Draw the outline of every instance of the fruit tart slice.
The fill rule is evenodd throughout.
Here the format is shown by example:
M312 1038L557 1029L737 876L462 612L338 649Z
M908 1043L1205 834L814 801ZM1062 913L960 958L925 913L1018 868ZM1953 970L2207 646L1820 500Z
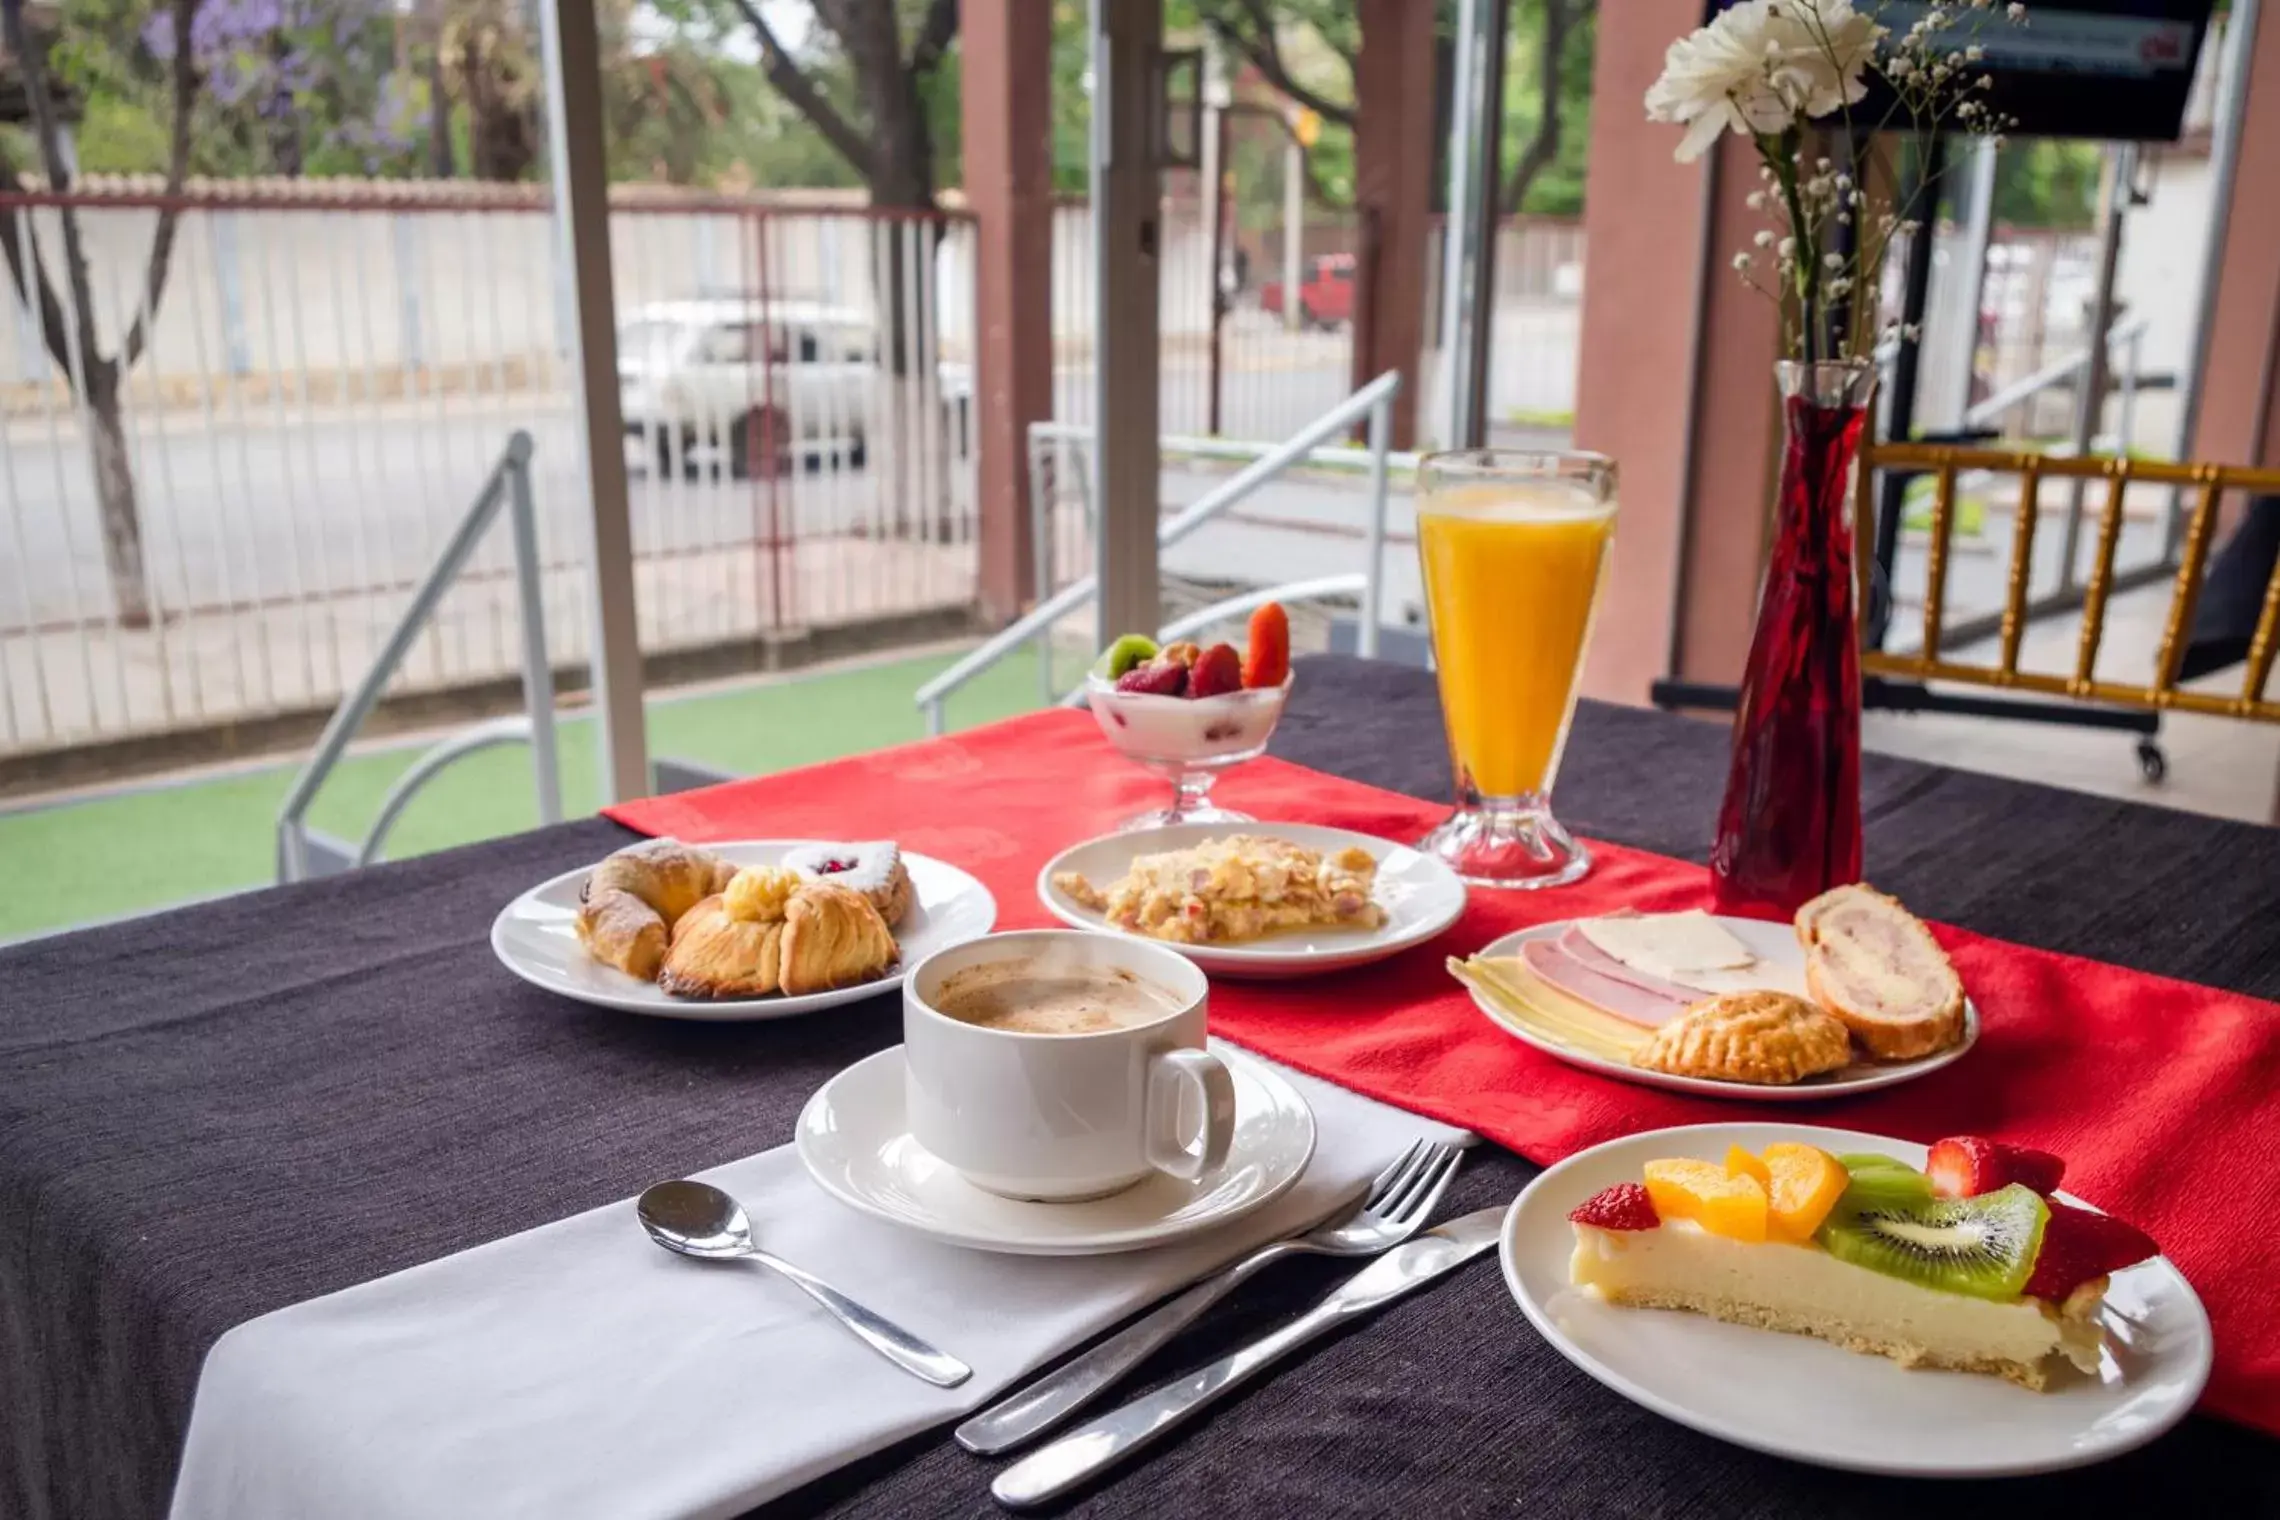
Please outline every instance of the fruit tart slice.
M2094 1374L2104 1346L2098 1317L2109 1274L2159 1254L2154 1240L2122 1221L2048 1197L2063 1167L2055 1157L1967 1135L1933 1147L1931 1175L1881 1155L1834 1156L1805 1144L1774 1144L1755 1155L1736 1146L1721 1163L1692 1159L1649 1161L1640 1181L1606 1189L1574 1210L1570 1281L1617 1305L1690 1311L1757 1328L1809 1335L1912 1367L1936 1367L1995 1375L2039 1392L2069 1366Z

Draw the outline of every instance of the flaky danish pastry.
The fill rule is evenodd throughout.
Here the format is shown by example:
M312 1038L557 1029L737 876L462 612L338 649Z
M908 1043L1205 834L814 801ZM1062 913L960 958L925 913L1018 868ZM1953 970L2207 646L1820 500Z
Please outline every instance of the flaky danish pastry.
M581 945L596 959L643 980L654 980L666 955L671 927L702 899L725 888L736 868L720 858L673 840L655 839L634 844L612 854L596 867L583 888L574 927Z
M659 981L667 992L679 996L715 999L804 994L867 982L889 970L900 953L883 919L863 894L829 883L805 882L782 868L764 867L738 872L721 895L702 900L675 925Z

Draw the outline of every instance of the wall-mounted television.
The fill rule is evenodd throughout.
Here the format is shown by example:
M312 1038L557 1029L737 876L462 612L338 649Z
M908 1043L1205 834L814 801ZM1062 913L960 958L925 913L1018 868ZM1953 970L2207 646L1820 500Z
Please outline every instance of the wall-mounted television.
M2213 9L2213 0L2068 0L2062 4L2029 4L2026 25L2013 25L2003 18L2000 3L1987 13L1950 0L1950 32L1959 48L1967 36L1985 50L1982 68L1995 82L1984 95L1992 110L2017 122L2010 135L2171 142L2179 137L2197 63ZM1856 6L1896 32L1904 32L1935 7L1923 0L1855 0ZM1874 93L1852 109L1856 124L1882 119L1888 102ZM1726 8L1734 0L1708 0L1706 17Z

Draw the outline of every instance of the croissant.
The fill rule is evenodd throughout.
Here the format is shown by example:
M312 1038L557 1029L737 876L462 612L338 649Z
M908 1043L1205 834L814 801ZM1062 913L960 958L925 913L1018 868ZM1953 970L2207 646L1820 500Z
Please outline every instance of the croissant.
M900 953L881 915L864 895L832 883L809 883L791 892L779 917L760 919L735 916L723 896L706 897L675 924L659 982L669 994L704 998L745 998L774 994L799 995L871 981L891 968Z
M725 887L736 867L712 855L672 840L646 840L617 851L598 865L585 884L574 926L579 941L593 958L643 980L654 980L668 951L670 928L701 900Z

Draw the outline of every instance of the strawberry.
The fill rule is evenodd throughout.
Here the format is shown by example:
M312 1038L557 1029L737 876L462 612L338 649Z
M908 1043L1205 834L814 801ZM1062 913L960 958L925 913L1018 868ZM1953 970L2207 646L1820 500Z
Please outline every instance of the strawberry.
M1160 695L1177 697L1183 695L1187 687L1188 671L1186 665L1170 662L1151 662L1138 666L1116 680L1115 689L1121 692Z
M1612 1186L1591 1197L1571 1212L1568 1218L1572 1222L1615 1231L1640 1231L1659 1227L1661 1220L1644 1186L1639 1183L1627 1182Z
M1243 684L1243 675L1239 656L1231 644L1219 643L1207 648L1190 668L1186 695L1193 699L1201 699L1239 690Z
M1287 679L1290 669L1290 634L1287 614L1279 603L1270 602L1255 610L1249 622L1247 652L1242 671L1242 684L1248 688L1277 687Z
M2031 1274L2023 1291L2029 1295L2054 1302L2063 1300L2079 1285L2158 1255L2161 1248L2148 1234L2125 1221L2053 1199L2048 1201L2049 1216Z
M1978 1136L1959 1136L1941 1140L1931 1147L1926 1167L1936 1195L1949 1198L1980 1196L2015 1182L2046 1196L2056 1188L2064 1172L2064 1160L2048 1152L2012 1145Z

